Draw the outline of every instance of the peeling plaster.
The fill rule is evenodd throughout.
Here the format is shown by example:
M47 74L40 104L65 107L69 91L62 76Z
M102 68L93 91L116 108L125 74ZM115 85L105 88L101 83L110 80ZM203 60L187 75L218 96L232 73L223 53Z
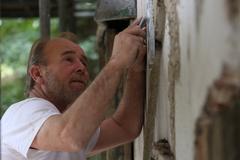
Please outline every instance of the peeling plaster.
M239 53L240 51L239 39L240 35L240 1L238 0L225 0L225 1L227 12L228 19L230 23L231 28L231 32L229 36L229 40L228 42L230 45L231 46L229 59L225 60L227 61L225 62L233 68L239 69L240 67L239 61L240 55Z
M212 85L209 89L208 95L204 106L202 112L197 121L196 126L195 132L196 136L195 143L195 160L216 160L214 159L221 160L229 159L229 157L234 156L230 159L239 159L240 156L239 153L240 146L238 142L239 142L240 138L239 133L239 123L240 119L238 118L240 113L239 107L240 97L240 72L232 70L228 67L225 66L221 75ZM228 144L224 143L229 140L232 141ZM236 141L237 143L231 143ZM224 150L224 152L219 152L222 151Z
M156 25L155 30L155 37L158 44L158 42L162 43L164 35L165 27L166 11L166 7L164 3L164 0L154 0L155 11L154 22L155 27Z
M143 158L144 160L148 160L150 158L151 154L153 138L154 132L155 120L157 101L158 95L159 81L160 63L161 54L159 53L158 52L161 52L161 48L158 48L156 56L155 57L152 66L151 64L151 69L149 74L151 81L148 88L149 92L147 99L148 101L148 106L146 109L145 123L144 132L144 154Z
M177 1L175 0L167 0L166 3L166 12L168 19L169 30L170 44L170 50L168 66L168 80L169 84L168 91L168 98L170 106L170 135L171 139L170 143L173 148L173 152L175 153L175 83L180 77L180 51L179 32L179 21L177 11Z

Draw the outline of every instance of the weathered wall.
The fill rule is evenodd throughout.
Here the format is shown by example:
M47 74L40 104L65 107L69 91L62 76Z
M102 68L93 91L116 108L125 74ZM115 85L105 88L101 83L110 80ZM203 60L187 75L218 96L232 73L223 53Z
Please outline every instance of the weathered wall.
M194 131L197 118L199 117L202 109L206 102L206 96L207 98L209 88L213 85L214 81L220 77L223 70L224 65L228 66L239 74L240 72L240 17L239 12L240 6L240 2L236 0L213 0L209 1L205 0L197 0L193 1L181 0L178 5L179 29L180 53L180 61L181 67L179 79L176 83L175 94L175 116L176 131L175 129L176 137L176 155L177 159L181 159L188 160L193 159L195 134Z
M224 65L236 74L240 73L240 4L238 0L158 0L153 0L155 5L154 9L155 31L164 24L164 34L155 34L157 40L156 47L156 61L150 66L151 70L149 70L151 79L148 85L151 90L149 90L150 96L146 100L151 101L150 105L156 103L154 110L150 108L153 112L146 115L145 128L152 124L153 135L149 134L150 130L144 130L143 134L135 143L135 160L148 159L150 156L156 159L166 159L171 153L164 157L162 151L161 145L157 142L169 143L171 152L177 160L194 160L195 146L194 146L196 122L202 111L202 109L205 104L209 89L213 85L214 81L220 77L223 70ZM144 155L145 146L152 147L153 153L147 156ZM153 100L151 96L152 84L159 89L158 90ZM156 13L158 8L164 6L164 12L160 12ZM148 118L153 116L155 121ZM145 108L149 112L149 105ZM165 14L163 19L160 14ZM157 78L158 83L154 82ZM236 78L239 80L239 74ZM150 137L145 138L148 134ZM146 1L138 1L143 3ZM146 14L140 12L138 14Z

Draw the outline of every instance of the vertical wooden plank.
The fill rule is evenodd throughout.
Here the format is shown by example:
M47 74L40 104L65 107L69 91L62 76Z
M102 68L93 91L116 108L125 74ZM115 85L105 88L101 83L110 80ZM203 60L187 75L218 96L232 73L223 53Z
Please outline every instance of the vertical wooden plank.
M168 19L169 33L170 46L170 50L168 66L168 84L169 82L168 89L168 100L170 107L169 113L170 113L169 118L170 122L169 131L170 129L169 136L169 141L173 152L175 155L176 147L175 149L176 143L176 134L175 132L176 128L175 119L176 113L175 109L176 103L176 95L175 91L176 87L176 84L180 77L180 71L181 67L180 58L181 57L180 52L180 46L179 33L180 35L179 28L179 21L177 9L177 1L175 0L167 0L166 3L166 12Z
M99 56L99 65L101 70L104 66L106 62L105 58L105 54L106 48L104 44L104 39L106 31L107 26L103 23L99 23L97 24L96 39L96 49Z
M143 16L146 16L146 6L147 0L137 0L137 17L139 18Z
M39 8L40 24L40 36L41 38L50 37L50 1L48 0L39 0Z
M133 145L132 143L127 143L129 144L125 144L123 148L124 148L124 160L133 160L133 155L132 151Z
M158 52L159 53L155 58L152 65L148 67L150 68L150 70L148 76L148 77L151 81L148 85L148 92L147 101L148 101L145 113L145 117L144 136L144 145L143 160L149 160L151 156L152 147L154 134L154 129L156 124L155 123L156 108L157 104L158 93L159 83L160 57L160 53Z
M142 132L140 136L134 141L134 160L141 160L143 159L143 155L144 141L144 132L142 129ZM142 17L146 15L146 0L137 0L137 16L138 18Z
M68 31L67 30L67 24L68 14L66 14L67 12L67 1L65 0L58 0L58 8L59 24L59 28L60 32Z
M117 33L117 31L116 30L111 28L107 28L105 34L104 41L105 49L105 54L104 56L105 62L106 64L111 56L113 47L114 38ZM108 150L106 154L106 160L113 160L117 159L119 160L123 160L123 147L121 146L116 148ZM119 102L120 97L115 97L115 98L112 103L112 104L109 108L106 114L106 118L114 113ZM120 96L122 92L122 87L120 87L117 92L117 96L118 94ZM122 85L122 82L121 83Z
M159 106L159 101L158 99L160 95L159 91L160 85L160 71L162 51L162 44L164 35L165 27L165 8L163 0L138 0L138 17L142 17L144 15L147 19L147 36L148 46L147 69L147 76L146 74L147 84L146 102L145 113L145 119L143 137L139 143L138 141L138 146L135 145L135 151L138 153L135 153L137 159L146 160L158 158L156 159L162 159L158 156L162 152L157 149L157 156L152 154L156 149L154 145L155 143L161 139L156 139L156 137L160 137L167 141L167 137L163 137L156 135L156 128L160 128L168 130L170 126L164 127L157 121L156 116L156 112L160 110L156 107L167 107L165 106ZM169 155L164 158L173 159L172 154L170 149L169 151ZM139 150L139 146L143 151L143 153L142 157L136 154L142 154ZM161 118L166 123L167 120ZM169 113L161 113L167 115ZM166 116L168 120L170 118Z
M74 1L72 0L58 0L58 7L59 23L59 28L60 32L61 32L69 31L75 33L76 29L76 25L75 21L76 23L74 16Z
M98 24L97 35L97 49L99 56L100 69L101 68L105 67L104 66L108 61L111 55L113 46L114 38L117 33L117 31L116 30L112 28L108 28L108 26L102 23L100 23ZM113 160L117 159L119 160L123 160L123 146L112 149L111 149L101 154L101 159L104 160ZM121 85L117 92L117 95L109 107L109 108L105 114L106 117L108 117L112 115L116 109L116 107L122 94L122 82Z

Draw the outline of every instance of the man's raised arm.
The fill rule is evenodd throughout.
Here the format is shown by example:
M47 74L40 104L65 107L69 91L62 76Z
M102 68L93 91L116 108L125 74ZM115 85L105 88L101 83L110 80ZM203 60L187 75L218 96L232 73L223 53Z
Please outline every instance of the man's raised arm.
M55 115L48 118L41 128L34 140L32 147L37 149L57 151L78 151L84 148L87 143L92 135L95 131L100 125L104 117L104 114L109 104L115 93L119 83L120 78L124 70L131 67L133 65L138 61L139 57L144 57L145 52L139 52L144 49L143 44L145 35L145 31L143 30L136 24L140 23L136 21L136 22L120 33L115 37L113 51L111 59L97 77L92 83L76 100L63 114L59 115ZM139 109L138 117L143 113ZM116 115L116 121L118 121L118 117L122 115ZM131 79L132 77L130 73L129 78ZM132 113L135 107L132 107ZM129 99L125 97L126 101ZM127 93L125 96L129 96Z

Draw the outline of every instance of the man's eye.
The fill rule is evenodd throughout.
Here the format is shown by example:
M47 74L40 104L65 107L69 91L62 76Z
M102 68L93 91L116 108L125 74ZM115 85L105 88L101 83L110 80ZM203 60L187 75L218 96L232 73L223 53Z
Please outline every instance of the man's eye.
M87 67L87 63L86 63L82 61L81 61L84 66Z
M65 58L64 60L68 62L72 62L71 63L73 62L73 58Z

